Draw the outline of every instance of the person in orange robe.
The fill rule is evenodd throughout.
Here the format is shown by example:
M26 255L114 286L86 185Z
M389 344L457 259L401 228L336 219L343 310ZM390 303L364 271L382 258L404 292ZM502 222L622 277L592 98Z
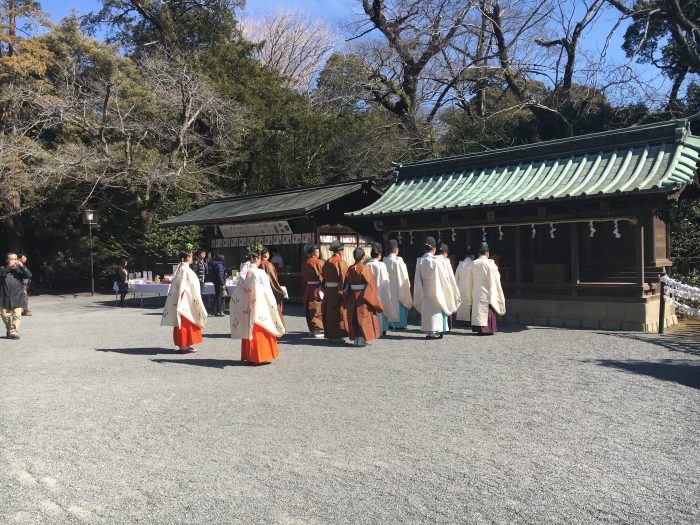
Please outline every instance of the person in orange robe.
M325 289L322 307L323 324L326 338L331 342L338 343L348 337L347 318L344 302L344 291L348 269L347 264L344 260L343 255L344 247L341 241L333 241L330 245L330 249L333 254L323 265L322 274Z
M355 263L349 268L347 276L347 292L346 305L349 335L350 339L354 341L355 346L365 346L368 342L381 336L376 313L384 312L378 295L375 283L375 279L370 269L363 264L365 253L362 248L356 248L353 253Z
M269 278L273 294L275 297L277 304L278 311L284 323L283 310L283 300L285 297L285 291L279 283L276 266L270 262L270 253L267 248L263 247L261 254L261 258L259 268L266 272Z
M323 280L322 274L323 262L319 257L319 245L312 244L307 247L306 251L307 259L301 265L301 278L305 285L305 289L303 297L303 303L309 332L312 337L319 338L324 338L322 311L322 304L323 294L321 287Z
M277 358L279 354L277 339L285 333L284 325L278 311L275 297L267 273L259 267L261 261L259 253L251 252L247 257L250 264L246 278L234 290L230 303L230 315L231 337L235 339L241 339L241 360L255 365L266 364Z
M181 250L180 255L181 262L176 271L169 289L161 320L161 326L173 326L173 342L178 348L178 353L192 353L197 351L193 346L202 342L202 328L206 326L207 313L202 301L198 277L189 266L192 261L192 252L188 250Z

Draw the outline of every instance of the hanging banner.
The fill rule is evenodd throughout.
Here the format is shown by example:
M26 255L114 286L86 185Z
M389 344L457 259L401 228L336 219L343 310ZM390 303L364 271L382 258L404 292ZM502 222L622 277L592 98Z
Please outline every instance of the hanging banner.
M218 227L224 237L246 237L262 235L291 234L292 230L288 221L271 221L267 222L244 224L237 224L219 225Z

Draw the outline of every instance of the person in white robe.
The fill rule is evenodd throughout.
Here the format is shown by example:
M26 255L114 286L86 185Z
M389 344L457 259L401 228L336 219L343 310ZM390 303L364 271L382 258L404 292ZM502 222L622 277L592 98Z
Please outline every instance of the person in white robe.
M451 315L457 308L452 301L447 298L450 287L445 263L435 254L436 248L435 238L427 237L425 241L425 254L417 260L414 283L413 305L421 314L421 330L426 332L426 339L441 339L443 335L443 329L446 324L446 316Z
M438 250L438 258L439 256L445 266L448 283L448 287L446 291L446 297L452 314L446 316L443 333L446 333L452 330L453 324L454 314L458 309L461 304L461 296L455 277L451 262L449 258L449 248L446 244L442 243Z
M202 300L199 280L196 274L189 265L192 261L192 253L188 250L181 250L180 255L181 261L175 271L167 296L161 319L161 326L173 326L173 339L179 353L191 353L196 351L194 345L201 343L202 339L201 331L207 324L207 313Z
M256 252L250 252L247 257L249 262L245 279L235 289L229 302L231 338L241 340L241 360L254 364L261 364L268 363L277 358L279 354L277 339L285 333L284 325L277 306L277 301L273 293L269 277L266 272L258 267L260 260L260 254Z
M455 278L459 292L462 298L467 298L467 281L469 270L473 264L475 258L469 245L467 249L467 254L464 260L460 261L455 272ZM456 319L463 322L470 323L471 319L471 306L463 299L456 313Z
M399 256L399 246L397 241L393 239L389 241L389 254L383 259L389 275L391 299L393 310L395 315L391 316L387 313L386 316L390 329L405 329L407 326L408 316L408 312L413 306L413 302L411 294L411 289L407 267L402 257Z
M497 332L496 314L505 316L506 310L505 300L500 280L500 274L494 261L489 258L490 253L488 244L483 242L479 251L479 256L469 270L466 287L467 291L466 301L471 307L471 319L472 331L481 335L491 335Z
M370 254L371 260L365 264L371 270L374 277L378 295L384 311L377 314L380 331L383 337L389 329L389 325L388 316L395 319L398 315L394 308L394 304L391 292L391 285L388 271L385 263L381 261L382 255L382 248L381 244L376 242L372 244L372 249Z

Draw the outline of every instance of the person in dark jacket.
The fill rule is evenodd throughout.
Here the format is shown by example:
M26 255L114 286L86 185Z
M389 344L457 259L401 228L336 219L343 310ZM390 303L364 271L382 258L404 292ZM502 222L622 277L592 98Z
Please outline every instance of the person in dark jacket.
M224 299L225 281L224 256L221 254L217 254L211 264L209 277L210 277L215 289L215 299L213 312L212 316L224 316L223 309L224 311L223 303Z
M197 276L200 284L200 290L204 290L204 284L205 280L208 276L208 270L206 258L206 251L203 249L199 249L196 253L196 255L191 267Z
M0 292L1 314L6 327L7 335L8 339L20 339L19 331L23 308L24 300L24 280L32 277L31 272L24 266L15 253L8 253L6 257L6 265L0 268Z
M115 277L119 292L120 296L120 307L126 307L125 298L128 293L128 263L127 259L123 258L119 260L119 261Z
M29 310L28 301L28 289L30 285L30 281L28 278L23 280L23 285L24 289L23 316L33 316L32 312ZM19 260L26 269L27 263L27 256L24 254L19 254Z

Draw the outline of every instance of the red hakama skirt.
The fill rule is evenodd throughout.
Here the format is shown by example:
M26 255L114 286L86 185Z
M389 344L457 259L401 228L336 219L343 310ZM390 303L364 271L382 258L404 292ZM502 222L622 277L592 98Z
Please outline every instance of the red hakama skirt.
M201 327L192 323L186 318L180 315L180 327L173 327L173 339L175 345L181 348L185 348L197 344L202 343L202 334Z
M248 340L243 339L241 342L241 360L256 364L268 363L277 358L279 353L277 338L273 336L257 325L253 326L252 339Z

